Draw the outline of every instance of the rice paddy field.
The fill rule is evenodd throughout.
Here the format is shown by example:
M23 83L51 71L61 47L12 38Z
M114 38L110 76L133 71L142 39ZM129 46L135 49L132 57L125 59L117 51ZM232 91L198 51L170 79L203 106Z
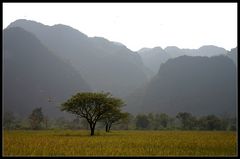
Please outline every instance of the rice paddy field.
M30 131L17 130L13 131L3 131L3 156L237 156L237 136L236 132L212 131L132 131L128 130L124 131L113 131L109 133L102 131L96 131L94 136L89 136L89 131L81 130L56 130Z

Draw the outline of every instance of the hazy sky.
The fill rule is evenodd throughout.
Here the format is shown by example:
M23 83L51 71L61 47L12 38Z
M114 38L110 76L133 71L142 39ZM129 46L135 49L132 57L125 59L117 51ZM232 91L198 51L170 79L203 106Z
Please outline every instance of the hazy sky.
M91 37L96 36L104 37L111 41L116 41L122 43L132 50L136 51L144 47L152 47L159 46L163 48L167 46L176 46L180 48L198 48L203 45L215 45L229 50L232 48L237 46L237 3L3 3L3 28L6 28L9 24L17 19L25 19L37 21L46 25L63 24L68 25Z

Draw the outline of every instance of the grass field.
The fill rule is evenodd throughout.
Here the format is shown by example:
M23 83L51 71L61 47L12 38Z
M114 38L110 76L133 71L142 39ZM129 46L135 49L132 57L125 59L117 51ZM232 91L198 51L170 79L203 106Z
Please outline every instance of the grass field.
M113 131L109 133L105 133L104 131L97 131L95 136L89 136L89 131L77 130L59 130L37 131L17 131L3 131L3 155L6 156L237 156L237 139L236 132L206 131Z

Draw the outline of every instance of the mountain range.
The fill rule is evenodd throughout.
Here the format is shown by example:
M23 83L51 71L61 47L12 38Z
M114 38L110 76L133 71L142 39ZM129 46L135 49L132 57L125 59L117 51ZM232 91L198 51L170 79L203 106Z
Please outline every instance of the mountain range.
M195 115L200 115L215 114L220 115L224 113L228 113L232 115L236 114L237 98L237 75L236 68L233 61L224 55L211 57L189 56L184 55L176 58L170 59L166 62L162 64L156 76L146 85L141 89L136 90L136 92L129 96L128 101L129 106L126 110L133 113L158 112L169 113L167 114L175 115L179 112L190 112Z
M101 37L90 37L71 27L61 24L50 26L33 21L21 19L10 24L7 28L3 30L4 84L4 110L9 110L24 115L28 114L33 108L42 106L49 116L63 115L56 106L78 91L106 91L110 92L115 96L124 99L127 105L124 109L132 113L155 112L163 112L173 114L180 111L188 111L194 114L217 114L228 112L233 114L236 110L236 95L237 75L236 71L237 61L237 48L228 51L223 48L211 45L202 46L198 49L180 49L174 46L170 46L163 49L161 47L149 48L144 48L136 52L132 51L122 44L118 42L113 42Z
M3 31L4 66L3 68L4 98L4 111L12 111L21 116L25 116L31 112L33 108L40 107L50 116L61 114L57 106L60 103L67 99L78 91L82 92L91 90L90 86L83 79L79 73L71 66L55 55L50 51L32 34L19 27L12 28L8 28ZM49 103L51 99L54 103Z
M201 56L210 57L214 56L223 55L229 56L232 60L236 62L236 49L235 47L232 51L228 51L223 48L212 45L206 45L196 49L181 49L175 46L170 46L163 49L161 47L149 48L144 48L139 50L138 52L142 59L145 66L149 68L153 73L152 72L152 76L156 75L159 69L161 64L167 61L168 59L173 58L174 58L185 55L190 56Z
M145 82L147 82L147 70L142 62L141 57L135 52L133 52L123 45L120 45L116 43L100 37L89 37L77 30L68 26L60 24L52 26L43 25L43 24L32 21L20 19L12 23L7 27L21 27L28 31L32 33L50 50L65 61L72 65L75 69L79 71L83 77L93 89L95 91L108 91L117 96L124 97L139 87Z

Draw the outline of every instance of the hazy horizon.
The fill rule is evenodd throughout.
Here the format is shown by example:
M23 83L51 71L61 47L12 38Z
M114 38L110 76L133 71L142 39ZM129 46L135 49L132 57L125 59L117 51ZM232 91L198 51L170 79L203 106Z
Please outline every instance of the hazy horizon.
M196 156L237 156L238 107L237 88L238 83L237 8L237 3L66 3L3 3L3 70L2 134L3 149L2 154L6 156L113 156Z
M172 3L114 3L95 3L91 4L87 3L53 3L3 3L3 30L12 22L18 19L23 19L32 20L50 26L58 24L63 24L74 28L90 37L102 37L112 41L121 43L133 51L137 51L143 48L149 48L160 47L164 49L169 46L176 46L181 49L187 48L190 49L197 49L205 45L214 45L228 50L237 47L237 3Z

